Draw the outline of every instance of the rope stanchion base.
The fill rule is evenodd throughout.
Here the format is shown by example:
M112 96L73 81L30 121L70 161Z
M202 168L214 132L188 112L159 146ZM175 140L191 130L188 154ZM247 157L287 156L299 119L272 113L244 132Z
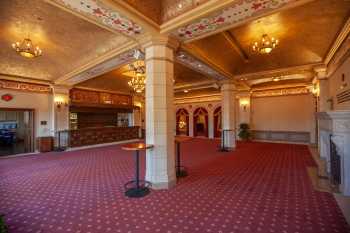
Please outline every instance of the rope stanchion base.
M185 167L183 166L179 166L181 167L176 167L176 177L184 177L188 176L188 173Z
M151 183L147 181L141 180L139 180L139 187L136 186L136 180L133 180L128 182L124 185L125 191L126 189L125 194L126 196L132 198L138 198L143 197L149 194L150 192Z

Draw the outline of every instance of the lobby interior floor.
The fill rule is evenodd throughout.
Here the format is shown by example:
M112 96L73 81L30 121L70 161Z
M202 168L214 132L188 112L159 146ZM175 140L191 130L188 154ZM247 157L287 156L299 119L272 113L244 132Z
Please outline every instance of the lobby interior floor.
M119 232L128 233L163 232L172 233L207 233L233 232L242 233L349 233L350 229L332 194L314 190L307 173L306 166L316 166L306 146L255 142L240 143L234 152L223 153L217 151L218 141L203 139L195 139L182 145L182 162L188 168L189 176L180 180L174 189L158 191L152 190L151 194L142 199L131 199L124 196L123 184L134 177L134 157L132 152L122 151L120 145L61 153L52 153L7 159L0 159L0 213L4 214L11 233L28 232L56 233L60 232L93 233ZM144 152L141 159L144 168Z

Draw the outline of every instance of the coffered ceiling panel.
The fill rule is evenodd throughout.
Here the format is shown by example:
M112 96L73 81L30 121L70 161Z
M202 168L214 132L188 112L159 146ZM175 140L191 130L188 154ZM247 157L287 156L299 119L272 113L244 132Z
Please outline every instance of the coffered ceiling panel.
M161 0L125 0L128 4L134 8L142 14L155 22L159 24L161 23L161 10L162 12L161 5ZM113 1L117 1L119 0L115 0Z
M301 65L322 62L331 46L348 17L350 12L350 1L336 0L317 0L298 7L276 13L256 20L249 23L233 29L229 31L236 40L238 45L248 56L248 62L245 62L241 55L224 40L224 35L220 33L188 44L196 47L219 65L223 66L228 71L235 75L241 74L252 73L261 71ZM261 36L266 33L272 37L279 39L280 44L271 54L263 55L255 53L251 50L251 46L254 41L260 40Z
M117 47L128 40L124 37L110 32L49 4L44 1L32 0L23 1L19 0L2 0L0 3L0 66L0 73L10 75L27 77L45 80L54 80ZM40 46L43 52L42 56L37 58L29 59L20 56L12 49L11 43L22 40L27 37L30 37L34 44Z

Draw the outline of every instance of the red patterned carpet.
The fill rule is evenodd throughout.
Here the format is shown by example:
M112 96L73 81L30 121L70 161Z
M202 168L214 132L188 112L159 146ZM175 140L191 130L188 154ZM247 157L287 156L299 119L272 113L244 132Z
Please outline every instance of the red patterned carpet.
M242 233L339 233L350 232L349 227L331 194L314 191L306 171L306 166L313 166L314 162L309 154L306 146L262 143L241 143L235 152L222 153L216 152L217 142L203 139L196 139L183 145L183 163L188 167L190 175L180 180L175 188L167 191L152 191L150 195L142 199L129 199L124 196L123 184L132 178L134 171L134 163L132 153L121 151L120 146L113 146L66 153L52 153L43 155L0 160L0 213L6 214L6 219L11 233L28 232L57 233L67 232L84 233L128 232L151 233L207 233L233 232Z

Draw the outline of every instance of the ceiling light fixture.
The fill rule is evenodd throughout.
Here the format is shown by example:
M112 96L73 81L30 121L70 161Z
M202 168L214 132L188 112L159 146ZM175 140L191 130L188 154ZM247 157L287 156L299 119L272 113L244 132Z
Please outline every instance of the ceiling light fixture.
M271 53L274 48L278 45L279 41L272 37L271 39L267 34L263 34L260 42L254 42L252 46L253 51L263 54L267 54Z
M42 51L38 46L34 46L32 42L29 38L25 38L22 42L17 42L12 44L13 49L22 56L28 58L32 58L37 57L42 55Z
M185 88L184 93L188 93L190 91L186 89Z
M274 77L273 76L272 81L277 82L281 80L281 77Z
M128 83L129 86L133 88L136 93L141 93L144 91L146 83L146 69L145 64L143 60L141 60L143 56L140 50L135 50L134 53L134 58L138 60L133 63L129 64L129 69L134 75L130 81Z

